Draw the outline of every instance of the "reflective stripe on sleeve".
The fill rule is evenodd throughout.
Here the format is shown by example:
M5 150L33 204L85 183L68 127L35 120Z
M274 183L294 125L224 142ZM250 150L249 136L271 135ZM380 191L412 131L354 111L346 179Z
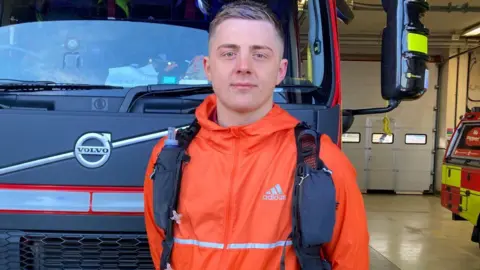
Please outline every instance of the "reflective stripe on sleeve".
M273 248L287 246L292 245L292 241L277 241L279 242L271 243L233 243L228 245L228 249L271 249Z
M227 249L271 249L279 247L288 246L292 245L292 241L277 241L279 242L267 243L232 243L227 245ZM223 249L225 244L212 242L200 241L193 239L186 239L174 238L174 242L178 244L188 245L192 245L202 247L217 249Z
M222 249L224 248L224 244L220 243L208 242L195 240L193 239L184 239L174 238L174 242L178 244L189 245L195 245L195 246L211 248L218 249Z

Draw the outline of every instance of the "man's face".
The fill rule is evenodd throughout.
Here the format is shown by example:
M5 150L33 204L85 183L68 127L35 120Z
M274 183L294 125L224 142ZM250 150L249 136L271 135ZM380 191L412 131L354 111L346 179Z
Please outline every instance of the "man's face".
M214 91L220 104L227 108L241 113L254 111L264 106L271 106L274 87L284 79L287 68L287 60L283 59L283 45L274 27L271 23L263 21L236 19L228 19L218 25L211 39L209 47L209 57L205 57L204 64L205 72L208 78L212 83Z

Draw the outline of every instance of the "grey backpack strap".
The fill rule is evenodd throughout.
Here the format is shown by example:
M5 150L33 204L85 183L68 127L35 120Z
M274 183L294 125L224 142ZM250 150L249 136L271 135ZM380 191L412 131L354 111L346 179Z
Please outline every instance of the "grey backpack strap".
M174 222L176 222L177 208L181 185L183 164L189 161L190 157L186 151L188 147L201 128L196 120L185 130L179 130L176 134L177 145L165 145L160 152L154 166L154 171L151 177L153 181L153 204L155 221L158 226L163 229L165 233L165 237L162 243L162 252L160 260L160 265L162 270L167 268L170 263L172 250L174 245L173 230Z
M319 134L305 123L300 123L295 128L295 141L297 148L297 160L294 184L292 195L292 232L290 236L299 263L302 270L317 270L322 269L327 270L331 269L331 265L322 253L322 245L330 241L333 233L336 215L336 192L332 177L332 173L325 165L323 161L319 158L321 133ZM281 270L285 270L285 248L281 263Z

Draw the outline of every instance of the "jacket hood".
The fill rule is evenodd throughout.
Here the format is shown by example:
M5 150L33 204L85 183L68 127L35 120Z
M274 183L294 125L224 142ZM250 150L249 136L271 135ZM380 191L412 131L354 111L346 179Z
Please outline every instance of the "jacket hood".
M197 108L195 114L201 128L198 136L207 139L211 145L221 151L231 151L233 139L241 139L241 146L247 150L251 150L266 140L272 138L272 136L282 131L292 131L299 121L278 105L276 103L266 116L253 123L239 126L223 127L212 120L212 114L216 112L217 102L216 94L209 95Z

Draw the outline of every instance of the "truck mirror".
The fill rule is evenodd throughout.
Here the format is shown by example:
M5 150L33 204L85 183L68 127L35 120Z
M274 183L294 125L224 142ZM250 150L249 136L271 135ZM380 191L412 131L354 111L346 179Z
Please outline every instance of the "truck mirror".
M383 31L382 42L381 90L383 99L392 101L415 100L419 98L427 91L428 85L428 69L425 67L428 60L428 40L429 30L422 24L420 20L429 8L429 4L424 0L382 0L382 5L387 15L387 21L386 26Z
M343 110L342 113L342 133L345 133L350 129L354 122L354 114L349 110Z

